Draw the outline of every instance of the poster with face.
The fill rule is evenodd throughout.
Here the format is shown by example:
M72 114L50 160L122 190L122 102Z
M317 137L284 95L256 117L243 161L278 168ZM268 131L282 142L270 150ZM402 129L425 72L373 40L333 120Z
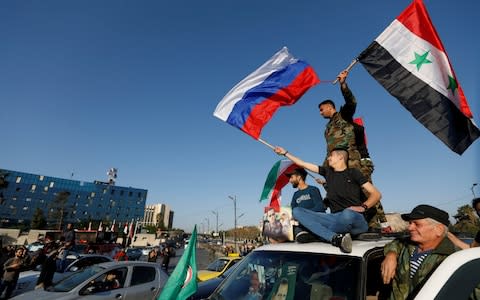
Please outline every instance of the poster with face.
M276 243L289 241L293 241L293 223L291 209L290 207L280 207L279 211L277 211L272 207L266 207L263 219L263 225L262 232L265 239L272 243Z

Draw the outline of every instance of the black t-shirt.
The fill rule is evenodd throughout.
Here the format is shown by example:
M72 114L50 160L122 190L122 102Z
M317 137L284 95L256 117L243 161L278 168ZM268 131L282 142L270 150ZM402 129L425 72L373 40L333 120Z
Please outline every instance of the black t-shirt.
M479 230L476 235L475 240L479 245L480 243L480 230Z
M357 168L348 168L343 171L337 172L330 168L319 166L319 174L325 177L328 186L327 197L329 201L329 205L332 213L338 212L348 207L361 205L366 199L361 187L368 181Z

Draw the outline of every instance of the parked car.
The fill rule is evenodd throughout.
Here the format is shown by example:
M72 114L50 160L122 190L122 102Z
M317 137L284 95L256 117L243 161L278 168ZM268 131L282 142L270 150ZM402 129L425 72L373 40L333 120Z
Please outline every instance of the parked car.
M280 294L289 294L289 299L384 299L390 293L390 286L383 284L380 271L380 265L384 258L383 246L392 239L381 238L369 241L353 240L353 253L342 253L338 248L326 243L319 242L302 244L294 243L283 243L266 245L256 249L242 260L227 278L221 282L219 286L209 298L213 300L228 299L242 299L249 291L252 284L256 284L262 299L272 299ZM480 277L471 275L480 273L480 247L459 251L449 256L436 270L421 289L414 299L420 300L433 299L437 300L458 299L467 299L480 282Z
M63 272L56 272L54 275L53 282L56 282L69 275L73 273L83 269L89 266L101 263L108 262L112 261L112 258L106 256L94 254L69 254L66 259L67 261L67 266ZM25 271L20 273L16 288L11 296L14 296L30 291L34 290L37 281L40 274L41 269L41 265L34 270Z
M148 256L149 252L155 247L146 247L141 249L142 255L147 256Z
M222 257L218 258L208 265L206 270L198 270L197 275L198 281L205 281L217 277L221 275L238 262L243 258L236 256L230 256L226 257Z
M140 258L143 254L142 250L138 248L128 248L126 251L126 253L129 261L130 260L139 260Z
M32 243L27 245L26 247L29 252L34 252L38 250L43 249L44 245L44 243L40 242L34 242Z
M54 299L58 300L79 299L157 299L168 278L167 274L161 270L159 264L137 261L123 261L119 262L109 262L91 266L70 275L57 282L51 287L46 290L39 289L22 294L13 299L24 299L47 300ZM106 284L110 274L115 274L115 285Z

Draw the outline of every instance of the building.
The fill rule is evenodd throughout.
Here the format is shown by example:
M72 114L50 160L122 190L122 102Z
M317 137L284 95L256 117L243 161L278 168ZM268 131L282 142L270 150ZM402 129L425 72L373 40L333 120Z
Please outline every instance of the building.
M89 182L74 180L0 169L0 225L6 226L16 224L29 224L32 219L37 208L41 209L49 226L70 222L75 223L87 221L101 221L109 223L115 221L119 224L133 219L137 220L143 217L147 194L148 190L129 187L123 187L99 181Z
M168 205L162 204L156 204L152 205L147 205L145 208L144 225L149 226L153 226L160 227L161 224L167 229L172 229L174 212L170 208Z

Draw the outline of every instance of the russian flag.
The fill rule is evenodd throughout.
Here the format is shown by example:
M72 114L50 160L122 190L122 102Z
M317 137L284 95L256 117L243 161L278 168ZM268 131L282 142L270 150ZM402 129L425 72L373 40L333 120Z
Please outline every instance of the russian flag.
M302 95L310 88L320 82L320 81L312 67L304 61L297 59L291 55L286 47L283 48L256 70L231 89L217 106L214 112L214 116L238 128L256 139L260 137L261 130L268 122L279 107L284 106L291 105L297 102Z

